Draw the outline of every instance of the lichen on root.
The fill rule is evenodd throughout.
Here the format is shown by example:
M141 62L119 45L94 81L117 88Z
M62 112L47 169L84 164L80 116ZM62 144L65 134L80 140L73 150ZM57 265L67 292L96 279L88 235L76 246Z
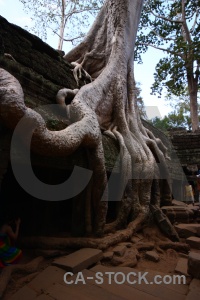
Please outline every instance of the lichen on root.
M23 93L19 84L12 76L2 69L0 75L2 79L0 92L1 98L0 116L6 125L13 128L22 116L26 116L27 120L32 120L37 128L34 132L32 138L32 150L41 154L56 155L68 155L81 146L87 147L89 152L90 166L93 171L92 182L88 196L91 200L87 203L86 222L85 227L94 234L100 236L107 232L127 227L127 233L120 234L116 240L129 238L136 228L145 223L152 214L159 227L174 241L178 241L178 236L170 222L162 213L160 209L160 199L159 178L166 178L169 185L169 173L166 162L168 158L165 146L150 132L142 125L136 103L134 74L133 65L135 40L141 12L144 0L106 0L88 34L80 44L64 56L63 58L75 66L74 73L77 83L82 70L92 81L74 93L74 97L67 109L68 117L71 121L71 125L64 130L51 132L47 129L41 116L35 112L25 107L23 100ZM102 141L102 132L109 135L118 141L120 147L122 199L120 203L116 219L113 223L106 225L106 219L108 207L108 193L107 178ZM166 196L170 196L170 187ZM4 114L5 110L9 112Z

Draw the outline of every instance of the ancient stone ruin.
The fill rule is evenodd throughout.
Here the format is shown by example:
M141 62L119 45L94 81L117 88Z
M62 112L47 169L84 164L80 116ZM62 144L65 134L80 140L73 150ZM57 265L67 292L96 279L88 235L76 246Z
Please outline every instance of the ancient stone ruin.
M95 266L89 271L83 272L94 272L94 270L105 270L106 266L135 267L139 261L146 260L158 264L162 257L177 261L176 270L178 274L186 272L188 277L199 279L199 250L200 240L199 221L200 216L197 200L195 205L183 202L184 198L184 187L188 180L195 181L200 162L199 152L200 148L198 134L173 134L171 139L142 119L142 126L151 134L162 142L167 149L167 154L172 160L166 160L172 187L170 193L165 178L159 183L161 192L160 207L157 220L166 227L165 215L170 221L175 232L180 241L174 243L170 239L163 237L159 231L152 226L146 226L141 230L139 221L135 226L139 233L133 233L132 228L128 226L124 231L108 230L103 237L97 238L92 236L88 232L85 210L88 204L86 200L89 188L86 188L70 199L59 201L52 201L42 200L25 191L16 179L12 168L13 164L26 174L29 165L24 158L23 148L12 148L13 127L6 126L1 119L0 124L0 183L1 209L0 213L4 213L10 208L20 215L22 222L20 243L22 247L40 250L43 255L59 255L85 247L98 248L99 250L90 249L87 253L92 253L87 262L81 261L71 266L72 270L82 270L82 263L85 269L96 263L100 262L103 266ZM73 74L74 67L70 62L64 61L59 52L43 42L37 37L17 26L0 17L0 67L14 76L19 82L23 89L26 106L39 112L44 118L47 128L51 131L60 131L69 125L65 115L66 111L56 103L56 95L59 90L65 88L72 90L85 86L91 81L83 71L77 87L77 81ZM72 174L75 166L90 169L90 159L86 147L82 146L72 154L65 156L49 156L48 152L41 154L31 150L31 163L34 174L43 182L50 185L57 185L68 179ZM120 152L120 145L117 139L113 139L111 135L107 135L102 131L102 141L104 153L106 173L108 178L113 177L117 184L120 179L120 163L118 159ZM46 273L36 280L40 281L48 273L53 276L55 271L63 276L63 266L69 268L72 256L57 259ZM108 201L106 223L111 224L117 217L119 201ZM40 293L42 286L38 289L38 284L27 287L31 293ZM115 200L118 191L116 183L115 188L111 193ZM41 261L37 259L33 268L26 267L31 272L35 272L35 266ZM182 299L191 292L188 287L184 290ZM72 189L77 190L79 182L74 180ZM0 287L0 296L5 287L1 282ZM68 97L66 101L70 104L73 98ZM56 105L56 110L51 108L51 104ZM152 295L159 297L157 293ZM10 153L12 149L12 160Z

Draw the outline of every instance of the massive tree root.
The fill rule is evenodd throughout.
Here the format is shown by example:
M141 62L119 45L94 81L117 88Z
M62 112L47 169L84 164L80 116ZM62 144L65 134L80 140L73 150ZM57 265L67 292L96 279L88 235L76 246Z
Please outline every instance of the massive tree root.
M106 0L90 31L82 43L63 57L74 66L73 72L78 84L82 70L92 81L74 92L74 98L71 103L67 105L67 116L71 123L66 129L59 131L48 131L41 116L24 105L22 89L16 79L2 69L0 73L1 82L0 91L1 102L0 111L0 117L7 126L14 128L19 120L23 117L27 119L27 124L32 124L35 129L33 133L31 145L33 151L42 154L55 155L69 155L81 146L88 147L90 162L93 172L91 191L87 203L87 221L86 228L94 234L100 236L107 232L127 227L127 231L119 232L115 241L128 239L132 233L149 219L152 214L159 227L174 241L178 241L178 236L170 223L160 210L160 198L159 179L164 177L170 186L168 167L166 163L167 158L166 146L142 125L137 108L135 96L135 85L133 67L134 46L143 0ZM120 203L116 219L113 223L106 225L106 218L108 206L107 177L102 142L102 133L108 134L119 142L120 148L121 174L121 188ZM57 100L63 107L62 91L57 96ZM166 196L170 196L170 189ZM85 239L85 245L89 244Z

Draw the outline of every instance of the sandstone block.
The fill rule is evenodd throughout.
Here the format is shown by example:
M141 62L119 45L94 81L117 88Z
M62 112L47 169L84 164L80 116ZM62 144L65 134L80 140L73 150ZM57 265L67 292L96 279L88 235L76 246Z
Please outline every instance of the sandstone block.
M191 248L200 249L200 238L198 237L190 237L186 239L186 243L188 243L189 244Z
M200 224L179 224L174 226L176 231L177 231L178 235L182 238L187 238L193 236L199 236L200 238Z
M175 270L176 273L182 274L186 276L190 275L188 273L188 259L186 258L180 257L178 260Z
M118 256L123 256L127 248L127 247L123 245L124 246L116 246L113 250L114 254Z
M84 248L77 251L66 256L61 257L55 260L52 264L59 267L71 272L76 273L84 269L85 269L101 260L103 256L103 254L101 250L90 248Z
M105 261L110 260L111 260L114 254L112 251L108 251L108 252L103 253L103 260L107 260Z
M191 252L189 253L188 264L188 273L193 277L197 279L200 279L200 257L199 253Z
M145 254L145 258L147 258L147 259L152 261L157 262L160 260L158 253L154 251L147 251Z

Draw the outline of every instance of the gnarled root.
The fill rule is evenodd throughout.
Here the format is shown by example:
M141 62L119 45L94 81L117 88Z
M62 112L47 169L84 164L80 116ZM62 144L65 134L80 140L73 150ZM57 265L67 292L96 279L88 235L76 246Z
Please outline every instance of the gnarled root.
M179 238L177 233L173 226L170 222L167 217L161 210L158 206L150 204L150 208L154 218L162 232L166 234L171 240L175 242L179 242Z
M132 236L135 233L143 227L146 217L142 212L135 220L129 223L126 229L117 231L113 234L100 238L65 238L43 237L24 237L20 242L20 248L36 248L53 250L54 249L60 250L85 248L89 247L98 249L105 250L109 247L114 245L120 242L124 242L129 240Z
M82 77L82 73L83 73L86 79L90 81L88 82L92 82L92 78L88 73L87 71L83 69L82 64L83 66L83 63L71 62L71 65L74 66L73 73L75 79L78 87L79 85L79 81Z

